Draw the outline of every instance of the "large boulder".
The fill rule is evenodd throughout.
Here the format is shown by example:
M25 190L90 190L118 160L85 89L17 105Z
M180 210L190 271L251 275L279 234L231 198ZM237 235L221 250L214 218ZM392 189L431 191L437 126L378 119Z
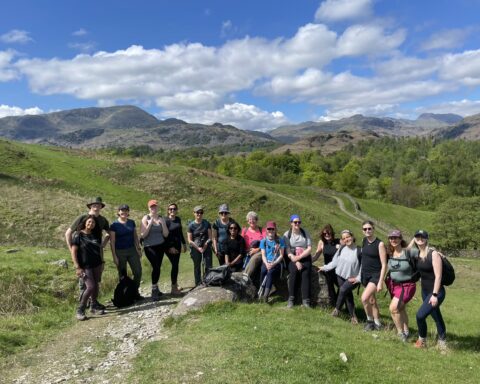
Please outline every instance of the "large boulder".
M246 274L237 272L231 274L231 279L222 286L204 286L200 285L191 291L185 296L181 300L173 312L173 316L177 317L185 314L190 311L199 309L207 304L222 301L235 301L250 302L254 300L257 291L255 286Z

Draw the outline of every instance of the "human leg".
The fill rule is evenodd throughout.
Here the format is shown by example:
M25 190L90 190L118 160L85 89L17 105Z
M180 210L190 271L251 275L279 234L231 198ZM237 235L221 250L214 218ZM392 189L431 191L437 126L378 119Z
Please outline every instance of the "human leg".
M245 272L251 279L255 273L262 264L262 257L260 252L251 255L250 260L247 265L245 269Z
M195 249L191 248L190 254L193 262L194 268L194 274L195 286L198 286L201 282L201 270L202 256L200 252L199 252Z
M309 260L302 263L303 268L302 268L300 272L301 278L301 288L302 300L305 305L305 302L310 302L310 292L311 276L310 278L311 272L311 267L312 263Z
M337 280L337 276L334 270L330 271L328 271L324 273L325 278L327 286L329 299L329 302L331 306L335 306L337 301L338 293L336 287L338 287Z
M132 271L133 277L133 279L138 289L140 286L142 274L142 268L141 264L140 257L137 252L137 250L133 247L128 250L128 252L127 261Z
M147 246L149 247L144 247L145 255L149 261L151 265L152 269L151 276L152 285L157 285L160 277L161 264L163 259L163 252L160 251L158 246Z

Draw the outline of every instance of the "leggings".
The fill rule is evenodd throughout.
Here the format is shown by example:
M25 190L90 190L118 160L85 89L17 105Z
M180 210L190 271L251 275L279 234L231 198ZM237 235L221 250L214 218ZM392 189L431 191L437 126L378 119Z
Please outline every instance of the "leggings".
M446 329L444 321L440 310L440 306L443 302L445 298L446 293L443 285L438 293L438 303L436 307L432 307L429 303L431 296L431 292L428 292L422 289L422 296L423 302L421 306L417 312L416 317L419 335L422 339L427 337L427 326L426 319L430 314L435 321L437 328L438 337L441 341L446 339Z
M337 276L334 269L330 271L326 271L324 272L325 280L327 285L329 300L330 305L335 306L337 301L338 295L337 288L339 287L338 284Z
M193 261L194 267L194 272L195 286L197 286L203 281L201 280L206 276L202 276L202 256L204 261L205 269L204 274L212 267L212 249L210 244L202 255L197 249L191 247L190 251L191 257Z
M86 307L89 298L91 298L94 304L97 300L99 289L99 284L101 277L103 265L98 266L93 268L87 268L83 271L85 271L85 275L83 278L86 288L81 298L81 305Z
M337 301L336 304L336 310L340 310L344 303L345 302L347 306L348 311L351 317L355 316L355 306L354 301L353 290L357 287L359 283L353 284L346 279L338 275L337 276L337 280L339 288Z
M168 250L165 252L172 266L171 269L171 284L176 286L179 270L180 250L176 249L178 253L172 253Z
M280 275L281 269L281 265L279 264L275 265L274 267L269 270L267 270L266 266L262 262L261 271L261 276L260 281L262 284L266 276L265 290L266 289L270 290L272 287L274 279L278 278Z
M159 281L164 254L164 248L163 244L158 244L160 245L156 245L144 247L145 254L150 263L152 267L151 277L152 285L156 285Z
M311 264L312 266L311 258L307 258L307 261L299 261L302 265L302 269L298 270L295 262L290 262L288 267L289 269L289 278L288 289L290 298L295 296L295 286L298 274L301 276L301 289L302 299L306 300L310 298L310 286Z

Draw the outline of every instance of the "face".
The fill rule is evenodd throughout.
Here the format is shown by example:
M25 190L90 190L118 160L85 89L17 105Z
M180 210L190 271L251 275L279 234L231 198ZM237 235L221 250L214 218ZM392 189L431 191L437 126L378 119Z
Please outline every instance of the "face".
M150 212L153 213L157 213L158 209L158 206L157 205L153 205L149 207Z
M352 244L353 242L353 238L349 233L345 233L343 234L342 235L342 242L346 245L348 246Z
M272 227L266 229L267 232L267 236L272 237L275 235L276 229Z
M255 217L252 217L248 218L248 223L251 227L255 227L257 225L258 219Z
M368 223L365 223L362 228L362 230L365 235L365 236L369 236L373 235L374 229L372 225Z
M330 239L332 238L332 234L327 230L325 231L322 232L322 233L325 239Z
M394 236L390 237L388 239L390 243L393 247L396 247L401 244L401 242L402 238Z
M120 217L127 218L129 215L129 210L123 209L118 211L118 216Z
M174 205L172 205L168 207L168 214L174 216L176 215L177 211L177 207Z
M415 236L415 243L420 246L428 244L427 243L427 239L421 236Z
M95 212L99 212L102 208L102 205L98 203L95 203L90 205L90 210Z
M219 216L222 218L228 218L229 214L228 212L219 212Z
M294 219L291 223L292 228L300 228L301 224L301 220L299 219Z
M198 210L200 211L194 212L195 217L198 218L202 218L203 216L203 212L204 214L203 210Z
M95 226L95 220L91 218L89 218L85 223L85 228L89 230L92 230Z
M229 227L229 231L230 235L235 236L238 234L238 229L236 225L232 225Z

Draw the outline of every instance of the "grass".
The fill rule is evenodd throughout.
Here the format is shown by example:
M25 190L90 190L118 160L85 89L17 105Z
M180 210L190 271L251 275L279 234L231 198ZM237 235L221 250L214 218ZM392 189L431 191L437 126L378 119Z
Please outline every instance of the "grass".
M480 278L480 260L457 259L456 264L458 276L454 285L448 289L447 297L442 309L447 325L449 344L451 349L445 356L433 347L423 350L415 350L411 343L404 345L397 338L394 330L386 330L375 333L365 333L360 326L353 326L343 319L334 319L324 310L285 309L285 302L272 305L223 303L212 305L199 312L190 314L177 320L171 319L165 323L168 339L148 344L137 358L134 370L129 379L135 383L180 382L185 383L307 383L314 382L341 383L390 382L408 383L420 380L435 383L461 382L476 383L480 373L478 362L480 350L480 337L477 331L480 312L470 282ZM415 335L416 327L414 315L420 304L418 297L408 305L411 330ZM384 323L391 324L386 312L388 302L382 293L380 300ZM434 323L430 318L428 322L429 328L428 342L431 347L435 336ZM343 351L349 360L345 364L339 356ZM359 298L355 297L358 313L362 312L358 306Z

